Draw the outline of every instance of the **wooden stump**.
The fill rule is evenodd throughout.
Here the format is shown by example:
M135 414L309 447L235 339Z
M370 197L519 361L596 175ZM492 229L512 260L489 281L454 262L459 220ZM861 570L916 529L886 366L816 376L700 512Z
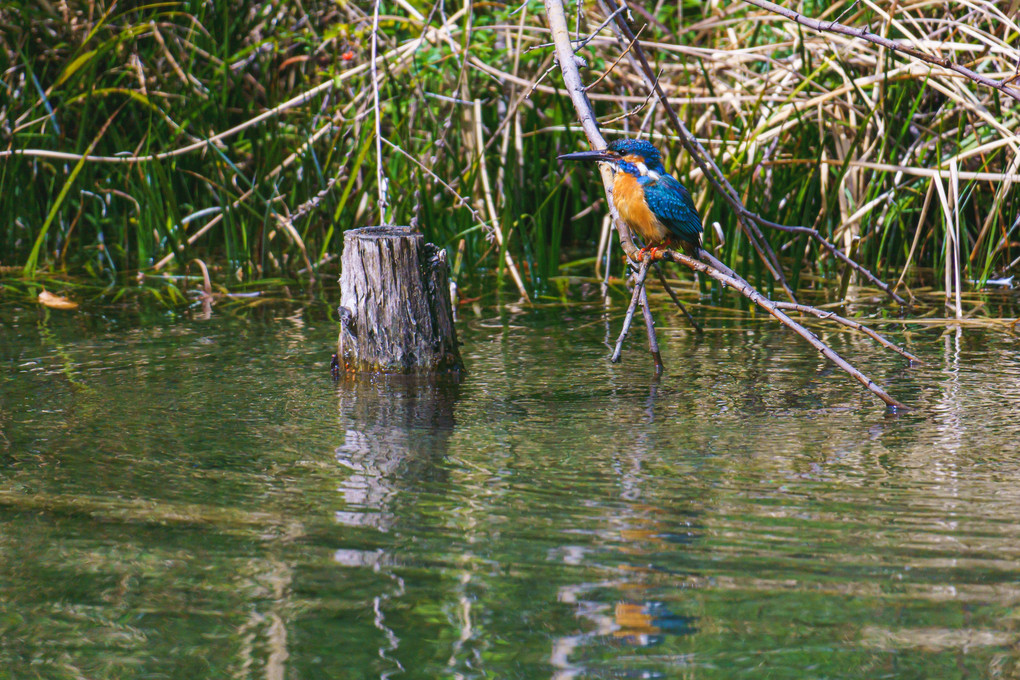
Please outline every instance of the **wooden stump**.
M338 309L341 325L337 355L339 368L349 373L392 373L421 375L460 370L463 366L460 356L452 316L446 251L424 241L423 236L405 227L367 227L346 231L341 262L341 304Z

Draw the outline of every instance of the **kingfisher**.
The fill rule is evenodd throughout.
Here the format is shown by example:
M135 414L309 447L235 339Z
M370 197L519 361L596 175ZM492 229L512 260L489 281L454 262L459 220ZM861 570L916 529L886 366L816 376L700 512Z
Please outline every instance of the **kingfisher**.
M639 235L646 245L641 250L642 259L647 253L656 260L660 247L680 247L691 256L697 257L702 245L703 225L687 188L665 170L659 151L648 140L620 139L610 143L606 149L560 155L558 159L596 161L609 164L613 171L613 199L621 217L633 233Z

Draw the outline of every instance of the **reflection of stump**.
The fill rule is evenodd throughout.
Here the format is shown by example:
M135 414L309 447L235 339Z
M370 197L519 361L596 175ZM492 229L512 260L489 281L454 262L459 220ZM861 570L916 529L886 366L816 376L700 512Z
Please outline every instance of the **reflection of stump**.
M445 250L424 242L422 235L401 227L369 227L346 231L341 264L341 304L338 310L341 324L337 355L341 366L348 372L367 372L425 374L461 369L462 365L453 324Z
M350 526L371 526L385 531L418 514L409 510L423 485L446 480L447 471L440 464L447 454L455 425L455 411L460 391L458 375L435 377L378 376L371 380L341 381L337 386L340 428L344 433L344 443L335 450L336 458L345 470L338 488L345 505L335 513L339 521ZM352 549L344 552L350 555L360 552Z

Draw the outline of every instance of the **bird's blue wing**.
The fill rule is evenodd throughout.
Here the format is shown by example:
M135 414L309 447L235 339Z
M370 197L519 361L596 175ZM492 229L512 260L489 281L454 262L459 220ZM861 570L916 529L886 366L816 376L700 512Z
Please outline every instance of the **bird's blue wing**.
M703 226L690 194L688 190L678 180L667 174L661 174L658 180L651 180L644 184L643 189L650 209L669 230L674 237L701 246Z

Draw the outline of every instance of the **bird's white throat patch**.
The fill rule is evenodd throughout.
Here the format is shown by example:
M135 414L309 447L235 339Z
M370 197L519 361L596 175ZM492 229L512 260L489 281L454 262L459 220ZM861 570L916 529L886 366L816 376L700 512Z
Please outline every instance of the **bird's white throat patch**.
M649 169L645 163L639 161L634 163L634 165L637 169L641 177L646 177L654 181L658 181L661 176L659 173Z

